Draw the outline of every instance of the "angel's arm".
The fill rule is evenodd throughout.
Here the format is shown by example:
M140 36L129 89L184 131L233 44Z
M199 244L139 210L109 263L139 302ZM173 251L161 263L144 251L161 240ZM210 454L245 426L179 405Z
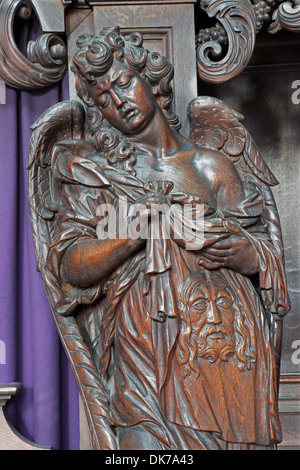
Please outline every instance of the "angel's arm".
M215 195L217 211L227 211L234 210L241 202L245 196L243 185L234 165L226 156L212 150L205 150L205 155L198 161L198 170L207 177L206 179ZM259 268L259 259L258 254L255 248L243 231L239 231L237 226L235 232L224 238L226 231L224 227L224 233L220 232L220 239L209 246L202 249L200 254L204 257L203 264L214 268L219 267L223 267L231 269L244 275L252 275L257 273ZM205 235L209 237L210 233Z
M259 270L259 258L258 253L251 241L245 235L244 231L239 234L231 234L228 238L217 241L209 247L206 247L201 250L202 259L199 264L209 269L214 269L224 267L244 275L249 276L256 274Z
M209 187L211 192L214 196L216 210L233 209L242 201L245 195L242 182L234 165L225 155L217 151L209 149L203 149L195 159L196 170L200 176Z
M118 233L114 234L114 238L108 238L103 240L97 239L91 239L79 241L71 246L63 257L62 272L64 279L69 283L78 285L96 283L106 278L126 260L137 251L141 249L145 246L146 242L145 238L131 238L129 235L129 225L133 218L128 216L123 221L123 225ZM136 202L141 204L138 211L138 220L141 225L143 218L147 220L151 213L159 209L160 205L165 202L165 198L161 193L148 193L139 197Z
M62 274L65 280L71 284L80 285L87 285L96 283L106 278L127 259L138 250L144 246L146 240L135 240L128 237L124 239L115 239L95 240L91 239L77 242L70 247L65 254L62 260Z

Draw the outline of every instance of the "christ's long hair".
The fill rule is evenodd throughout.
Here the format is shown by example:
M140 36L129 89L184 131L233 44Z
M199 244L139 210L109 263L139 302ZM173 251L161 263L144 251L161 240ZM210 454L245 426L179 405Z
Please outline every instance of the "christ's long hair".
M185 377L190 375L193 370L199 376L200 372L199 361L199 355L215 363L218 359L227 362L230 356L235 355L238 361L238 366L241 372L244 372L252 369L252 365L256 358L251 342L251 337L247 325L245 313L242 306L238 301L226 279L222 275L215 272L200 272L190 275L182 289L179 305L181 327L180 332L179 340L180 360L183 366L183 374ZM203 284L209 285L213 284L225 288L230 292L233 302L233 307L235 312L234 325L234 338L229 340L227 345L223 349L220 354L212 349L205 350L205 341L201 352L199 352L199 341L194 332L190 316L190 308L189 301L194 291ZM226 324L220 327L226 329Z

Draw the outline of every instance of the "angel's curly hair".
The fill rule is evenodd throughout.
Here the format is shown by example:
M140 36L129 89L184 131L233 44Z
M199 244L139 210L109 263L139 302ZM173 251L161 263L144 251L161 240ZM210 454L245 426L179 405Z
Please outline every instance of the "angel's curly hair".
M75 75L75 83L77 94L87 107L89 122L88 128L97 149L106 154L110 164L120 164L126 170L134 173L133 166L135 162L134 151L125 137L109 125L94 102L88 91L87 85L108 71L114 60L127 64L130 68L139 73L144 80L148 83L171 128L179 130L181 126L176 115L170 112L173 94L170 83L173 78L173 65L163 56L156 52L150 52L143 47L143 37L137 32L122 36L118 27L109 27L102 30L99 35L84 34L79 37L77 43L78 49L73 59L72 71Z

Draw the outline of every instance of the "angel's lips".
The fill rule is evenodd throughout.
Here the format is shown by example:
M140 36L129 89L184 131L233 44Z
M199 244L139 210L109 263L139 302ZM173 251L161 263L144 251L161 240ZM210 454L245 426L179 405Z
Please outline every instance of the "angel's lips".
M135 116L139 113L139 110L135 108L129 108L122 111L122 117L125 119L129 119Z

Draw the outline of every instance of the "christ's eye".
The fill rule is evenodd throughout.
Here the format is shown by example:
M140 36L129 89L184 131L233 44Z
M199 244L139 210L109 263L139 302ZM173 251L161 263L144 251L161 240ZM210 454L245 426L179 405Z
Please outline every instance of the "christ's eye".
M233 304L231 300L225 297L220 297L222 298L217 299L217 305L222 308L225 309L229 309L231 308Z
M198 310L200 312L204 312L206 310L208 302L204 299L197 299L192 305L191 307L194 309Z

